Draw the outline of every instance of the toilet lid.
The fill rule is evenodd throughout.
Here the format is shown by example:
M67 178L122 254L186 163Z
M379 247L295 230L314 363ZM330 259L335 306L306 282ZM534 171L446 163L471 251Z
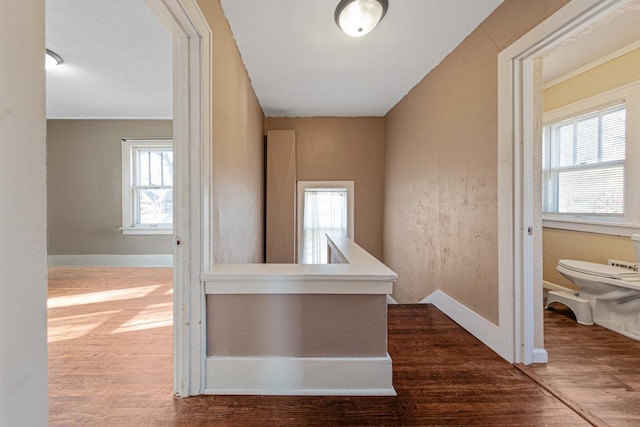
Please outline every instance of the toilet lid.
M602 264L576 260L559 260L558 263L562 267L585 274L589 274L597 276L625 280L633 279L639 277L638 272L618 267Z

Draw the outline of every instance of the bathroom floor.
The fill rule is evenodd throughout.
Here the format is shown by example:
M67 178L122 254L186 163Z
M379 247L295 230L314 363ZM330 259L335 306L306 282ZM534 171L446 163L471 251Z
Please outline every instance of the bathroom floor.
M558 304L555 310L545 310L545 348L549 354L549 363L545 365L533 365L527 369L532 371L556 392L569 399L603 425L611 426L640 425L640 342L623 336L596 325L592 326L585 326L577 324L571 311Z

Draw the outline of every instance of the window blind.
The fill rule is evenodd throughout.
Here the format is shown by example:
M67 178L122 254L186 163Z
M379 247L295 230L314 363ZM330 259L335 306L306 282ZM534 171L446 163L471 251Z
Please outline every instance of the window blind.
M547 166L545 173L546 181L544 187L545 212L568 214L583 214L620 216L624 214L624 171L626 112L624 104L618 104L594 112L558 122L545 127L545 138L549 138L549 148L542 154L548 157L545 162Z

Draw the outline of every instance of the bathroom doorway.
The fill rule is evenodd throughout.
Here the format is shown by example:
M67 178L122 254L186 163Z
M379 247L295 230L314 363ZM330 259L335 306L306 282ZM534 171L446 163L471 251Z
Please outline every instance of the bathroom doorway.
M639 6L636 0L572 0L561 9L499 53L498 60L498 193L499 288L501 304L513 304L514 310L500 310L499 322L501 334L506 340L513 336L513 344L508 346L516 363L546 363L548 359L543 340L542 271L542 232L541 181L542 164L541 157L543 84L542 80L543 58L574 38L586 28L613 16L614 12L622 10L632 11Z
M636 23L640 16L638 2L627 2L594 21L586 24L582 30L560 43L550 52L542 57L542 148L533 152L540 153L542 196L542 281L545 290L572 291L579 288L555 270L559 259L571 259L606 264L611 260L615 262L634 263L636 259L630 235L639 231L640 215L635 196L640 175L640 129L631 118L640 113L640 32Z

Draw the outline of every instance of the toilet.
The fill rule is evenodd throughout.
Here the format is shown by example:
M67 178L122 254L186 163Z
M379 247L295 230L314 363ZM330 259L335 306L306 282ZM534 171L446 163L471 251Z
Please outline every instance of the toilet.
M556 270L581 288L573 298L567 297L568 305L571 309L573 304L578 304L575 300L588 302L594 323L626 336L640 341L640 276L637 271L601 264L575 260L559 260ZM640 234L633 234L632 238L637 260L640 260ZM563 295L555 296L553 301L564 302ZM577 309L573 308L575 314Z

